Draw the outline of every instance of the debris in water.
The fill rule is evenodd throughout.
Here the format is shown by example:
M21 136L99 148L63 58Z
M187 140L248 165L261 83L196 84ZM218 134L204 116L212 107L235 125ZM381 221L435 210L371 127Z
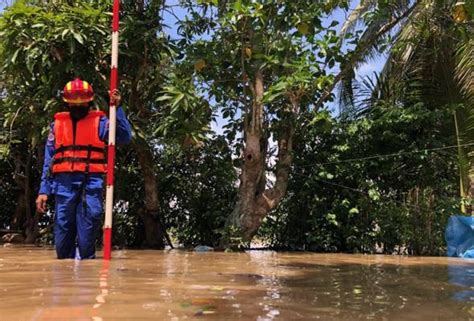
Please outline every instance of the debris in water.
M214 251L214 248L207 246L201 245L194 247L194 251L199 252L203 252Z
M224 289L224 287L218 286L214 286L210 288L210 290L215 291L223 291Z

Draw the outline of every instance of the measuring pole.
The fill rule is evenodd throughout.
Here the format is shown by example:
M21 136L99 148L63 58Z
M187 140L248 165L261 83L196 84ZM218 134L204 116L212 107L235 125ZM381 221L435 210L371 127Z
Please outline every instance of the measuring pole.
M110 99L109 112L109 125L108 148L106 191L106 202L103 240L104 250L104 260L111 260L111 247L112 225L113 197L114 185L113 187L114 179L115 142L116 130L116 109L115 102ZM119 27L119 16L120 0L114 0L113 5L112 38L111 68L110 85L110 93L117 89L118 79L118 49Z

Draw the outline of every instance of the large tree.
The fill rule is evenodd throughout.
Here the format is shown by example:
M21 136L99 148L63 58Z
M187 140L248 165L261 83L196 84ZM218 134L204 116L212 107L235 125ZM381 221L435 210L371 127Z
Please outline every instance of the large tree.
M249 242L258 230L264 218L276 208L286 193L289 174L293 157L293 141L296 128L303 123L303 119L314 116L313 102L321 96L321 90L332 82L333 78L326 70L340 62L340 49L334 28L338 22L322 22L334 9L347 6L347 1L327 1L323 3L312 1L286 1L268 0L254 1L237 0L229 1L187 1L188 18L182 19L179 30L183 42L187 43L186 59L196 72L196 82L208 93L211 103L215 103L227 123L224 130L229 140L235 140L239 155L236 163L240 176L238 199L232 213L228 215L226 232L221 245L226 246Z

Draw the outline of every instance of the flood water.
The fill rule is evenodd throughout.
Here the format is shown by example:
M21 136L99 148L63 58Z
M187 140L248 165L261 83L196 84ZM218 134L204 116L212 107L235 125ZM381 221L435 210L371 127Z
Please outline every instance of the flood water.
M100 259L86 261L56 260L54 250L50 248L15 247L0 248L0 320L241 320L428 320L474 320L474 260L435 258L333 254L279 253L268 251L252 251L241 253L166 251L114 251L112 261L106 262Z

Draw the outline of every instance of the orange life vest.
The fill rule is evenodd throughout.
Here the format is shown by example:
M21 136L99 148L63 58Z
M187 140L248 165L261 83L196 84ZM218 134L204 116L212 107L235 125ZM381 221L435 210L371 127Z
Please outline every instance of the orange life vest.
M106 114L101 111L89 111L88 115L76 123L76 130L74 138L73 123L69 112L64 112L56 113L54 117L55 152L52 173L67 172L106 173L105 148L105 143L100 140L99 135L99 128L100 118Z

